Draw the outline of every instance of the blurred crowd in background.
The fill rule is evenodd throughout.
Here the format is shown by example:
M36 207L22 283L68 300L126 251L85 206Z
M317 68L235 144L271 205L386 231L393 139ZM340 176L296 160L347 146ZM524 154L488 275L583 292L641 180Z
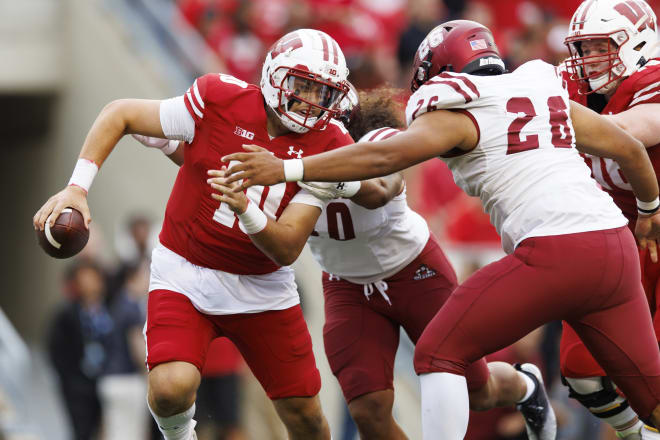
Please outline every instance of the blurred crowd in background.
M419 43L432 28L444 21L459 18L476 20L491 28L509 70L527 60L538 58L557 64L568 56L563 42L569 20L581 0L550 2L538 0L494 0L488 1L426 0L177 0L182 15L220 57L224 72L253 83L258 83L265 53L278 38L290 30L303 27L321 29L335 38L345 53L350 71L349 81L362 90L386 85L408 90L412 60ZM53 316L48 344L51 357L77 440L157 438L158 431L152 427L145 400L146 387L145 350L142 329L145 320L150 254L159 232L159 221L138 213L111 237L104 237L95 230L90 243L74 261L62 279L63 302ZM442 161L430 161L407 172L406 179L410 206L424 216L450 257L461 281L485 264L501 256L499 238L477 200L466 196L454 183L450 172ZM210 348L219 354L208 357L217 363L206 365L197 403L198 439L250 439L244 401L268 403L253 382L236 349L222 337ZM611 432L567 399L568 390L559 382L558 359L559 323L552 323L488 359L512 362L534 362L542 366L557 408L562 439L599 440L615 438ZM523 419L512 409L472 415L467 440L525 439ZM345 440L356 438L349 420L344 433L335 432L335 438ZM117 260L107 261L98 249L114 246ZM264 412L263 418L276 425L275 415ZM273 428L273 438L281 438L281 429Z

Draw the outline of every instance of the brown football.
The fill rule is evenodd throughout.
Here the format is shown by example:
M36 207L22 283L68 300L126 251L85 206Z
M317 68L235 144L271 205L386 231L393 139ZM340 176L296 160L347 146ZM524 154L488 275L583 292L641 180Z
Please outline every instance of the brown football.
M81 251L85 246L89 238L89 230L85 227L83 216L78 210L71 208L65 208L56 220L52 227L49 226L50 216L46 223L43 231L39 230L36 231L39 244L44 251L52 257L61 259L70 257Z

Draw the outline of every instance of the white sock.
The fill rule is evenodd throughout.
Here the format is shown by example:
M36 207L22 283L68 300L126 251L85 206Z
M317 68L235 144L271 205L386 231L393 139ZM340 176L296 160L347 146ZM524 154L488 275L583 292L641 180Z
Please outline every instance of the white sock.
M469 400L466 380L464 376L444 372L438 373L429 373L420 375L421 394L422 430L424 440L434 440L438 439L449 440L463 440L467 430L469 415Z
M193 437L194 429L196 422L193 418L195 411L195 403L188 410L168 417L157 416L149 405L149 409L161 432L166 440L191 440Z
M522 372L518 371L518 375L522 377L526 384L526 391L524 396L516 403L522 403L529 399L535 390L536 389L536 385L532 378L528 375Z
M653 428L651 428L645 425L643 429L642 427L641 434L641 438L644 440L656 440L660 439L660 432L659 432Z

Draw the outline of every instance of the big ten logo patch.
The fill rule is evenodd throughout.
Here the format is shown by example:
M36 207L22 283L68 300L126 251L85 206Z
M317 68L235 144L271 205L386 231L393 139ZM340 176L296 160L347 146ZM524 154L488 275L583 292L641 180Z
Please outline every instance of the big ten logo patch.
M240 136L249 140L252 140L254 137L254 133L246 130L240 127L236 126L235 129L234 134Z

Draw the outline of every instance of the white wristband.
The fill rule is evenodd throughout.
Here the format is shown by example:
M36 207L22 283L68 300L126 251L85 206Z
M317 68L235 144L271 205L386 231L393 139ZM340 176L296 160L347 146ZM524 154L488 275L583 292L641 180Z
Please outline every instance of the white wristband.
M342 197L346 198L350 198L357 194L361 187L361 181L351 181L349 182L341 182L337 184L337 188L342 191ZM340 185L343 185L343 188L340 188Z
M304 170L304 165L302 159L289 159L283 161L284 167L284 176L286 182L294 182L303 180Z
M660 197L656 197L653 201L647 202L642 201L636 198L638 212L641 214L645 214L647 215L655 213L660 207Z
M82 158L79 158L73 172L68 184L78 186L88 192L95 177L99 169L97 164L90 160Z
M251 235L259 233L266 227L268 220L267 216L252 202L248 201L248 205L246 210L244 213L237 215L240 229L247 234Z

